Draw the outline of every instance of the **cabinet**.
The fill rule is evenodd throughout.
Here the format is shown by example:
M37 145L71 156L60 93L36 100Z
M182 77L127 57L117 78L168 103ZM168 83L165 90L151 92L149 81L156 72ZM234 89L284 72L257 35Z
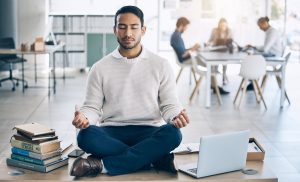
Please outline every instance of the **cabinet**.
M118 44L118 43L114 34L108 33L101 34L97 33L89 33L87 36L87 43L88 41L87 50L87 66L90 67L97 61L106 55L110 53L117 48Z
M92 64L100 59L112 51L116 48L118 44L115 37L113 33L114 19L114 15L81 15L69 14L65 15L61 14L50 14L49 19L52 23L52 31L56 39L65 42L66 45L64 49L57 52L55 56L57 62L57 66L59 67L84 68L92 66ZM66 62L63 61L64 55L66 55Z

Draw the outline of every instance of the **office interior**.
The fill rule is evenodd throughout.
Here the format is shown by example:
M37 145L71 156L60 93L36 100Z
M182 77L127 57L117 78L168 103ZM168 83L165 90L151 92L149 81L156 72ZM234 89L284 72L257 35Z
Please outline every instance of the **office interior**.
M202 48L208 40L212 29L217 26L218 20L223 17L227 19L229 27L233 30L234 41L243 46L248 44L255 45L263 45L265 33L257 27L257 18L265 16L269 16L271 26L280 31L286 43L285 51L291 53L285 72L285 90L289 96L290 104L286 99L281 106L281 92L274 75L268 78L263 94L267 106L267 110L261 102L257 104L254 92L246 92L239 108L232 104L242 79L239 75L241 64L228 64L227 69L228 82L223 84L221 66L217 78L218 84L231 93L227 95L221 95L223 104L219 105L217 96L211 91L210 108L206 104L206 84L204 78L192 102L189 98L195 86L190 68L184 68L177 83L177 89L179 100L187 111L191 121L189 125L181 129L183 136L182 143L198 142L202 136L249 129L252 137L258 140L265 150L264 166L270 169L280 182L295 182L300 180L300 116L299 112L300 104L299 84L300 72L300 18L299 10L300 2L296 0L155 0L113 0L109 1L93 0L88 1L80 0L0 0L0 38L12 37L15 43L15 48L20 49L22 44L29 46L35 41L37 37L42 37L44 41L55 41L66 44L54 54L25 54L24 73L24 78L27 82L24 89L21 81L13 91L11 81L0 82L0 164L5 166L5 158L10 155L10 138L14 132L12 129L15 125L33 122L44 124L55 129L61 140L75 141L76 130L72 125L75 105L82 105L85 95L86 80L90 67L97 61L117 48L118 44L113 33L114 15L119 8L125 5L135 5L143 10L145 17L146 34L142 39L143 46L149 50L167 59L172 67L176 77L181 67L177 63L174 51L170 45L170 37L176 26L176 20L182 16L187 17L191 22L186 32L182 35L187 48L198 42ZM12 73L17 77L22 77L21 64L16 64ZM10 76L9 71L1 68L4 62L0 62L0 79ZM53 60L51 56L55 58L55 79L53 82ZM0 179L6 179L6 174L0 174Z

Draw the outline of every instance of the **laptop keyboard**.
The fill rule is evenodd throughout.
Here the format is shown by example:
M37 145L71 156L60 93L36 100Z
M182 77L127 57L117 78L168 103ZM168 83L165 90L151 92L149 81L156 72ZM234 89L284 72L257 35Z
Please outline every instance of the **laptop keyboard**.
M197 174L197 168L192 168L194 169L188 169L188 171L192 173Z

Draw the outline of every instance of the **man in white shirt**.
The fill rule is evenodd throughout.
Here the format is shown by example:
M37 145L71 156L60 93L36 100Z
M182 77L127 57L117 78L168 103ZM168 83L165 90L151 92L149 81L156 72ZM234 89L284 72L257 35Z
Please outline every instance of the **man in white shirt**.
M80 110L76 112L73 122L74 127L81 129L77 137L78 145L84 151L92 154L86 159L81 157L76 159L71 168L70 175L78 177L85 176L94 176L100 173L106 173L110 175L118 175L130 173L143 169L147 169L153 166L156 170L164 170L173 173L177 173L174 163L174 154L169 153L180 144L182 137L179 128L186 126L189 122L189 118L179 102L177 96L175 78L168 61L152 53L144 48L140 42L142 37L146 31L143 18L143 12L138 8L134 6L125 6L118 10L115 16L115 22L114 31L120 46L114 51L93 65L88 76L86 95L84 103ZM100 126L95 125L100 122Z
M248 47L253 47L257 49L262 52L264 57L281 56L282 56L283 51L283 47L282 40L280 32L271 26L270 26L268 17L262 17L258 19L257 24L260 29L265 32L265 36L264 45L259 47L250 46Z
M248 47L252 47L256 49L261 52L264 57L270 57L279 56L279 57L283 55L284 48L283 47L281 36L279 31L278 31L269 24L269 18L267 17L262 17L258 19L257 24L260 29L265 32L265 36L264 45L259 47L255 47L250 45L248 45ZM255 89L254 88L251 82L247 87L247 91Z

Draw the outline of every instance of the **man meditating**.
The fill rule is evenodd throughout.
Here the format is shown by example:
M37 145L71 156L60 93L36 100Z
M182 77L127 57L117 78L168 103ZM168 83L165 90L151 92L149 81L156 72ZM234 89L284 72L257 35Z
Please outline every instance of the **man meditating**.
M80 129L77 139L79 147L86 152L92 154L85 159L80 157L75 160L69 174L76 177L89 176L95 176L101 173L106 173L110 175L118 175L130 173L140 170L153 168L157 170L162 170L177 174L174 164L174 154L169 153L180 144L182 136L179 128L186 126L189 122L189 118L179 102L177 96L175 78L168 61L149 51L145 47L141 45L141 37L146 33L146 28L144 25L143 12L138 8L134 6L124 6L116 12L114 30L119 46L117 49L94 64L91 69L88 76L86 94L85 100L80 110L75 112L75 116L72 123L75 127Z

